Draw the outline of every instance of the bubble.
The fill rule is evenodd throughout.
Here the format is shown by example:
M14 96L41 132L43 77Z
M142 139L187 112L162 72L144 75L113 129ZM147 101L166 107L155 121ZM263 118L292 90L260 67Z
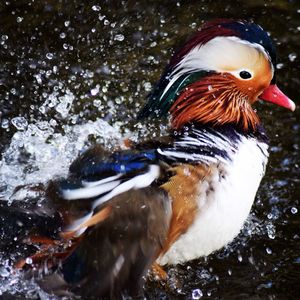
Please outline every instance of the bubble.
M63 32L60 33L60 38L63 39L66 37L66 34Z

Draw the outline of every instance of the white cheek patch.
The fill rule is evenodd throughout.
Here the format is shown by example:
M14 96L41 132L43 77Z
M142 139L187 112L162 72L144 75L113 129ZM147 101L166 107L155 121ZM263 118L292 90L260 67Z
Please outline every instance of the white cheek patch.
M176 66L170 75L170 81L166 87L159 100L161 100L169 89L181 75L203 70L208 71L215 71L219 73L225 72L233 74L235 77L240 78L238 73L243 70L246 70L254 76L255 70L263 58L264 59L270 61L271 60L268 54L262 46L258 44L245 41L233 36L231 37L216 37L203 45L199 45L195 47L183 57L183 58ZM272 64L271 63L272 72L274 72Z
M257 63L261 59L261 55L263 55L268 59L269 59L262 47L259 45L246 42L236 37L216 37L200 47L196 47L189 52L177 66L174 71L175 74L178 70L187 71L199 69L206 70L211 70L219 72L227 72L246 68L251 70Z

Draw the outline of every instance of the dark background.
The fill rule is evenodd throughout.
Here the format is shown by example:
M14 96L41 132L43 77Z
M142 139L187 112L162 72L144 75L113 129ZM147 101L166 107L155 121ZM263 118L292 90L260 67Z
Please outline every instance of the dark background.
M206 20L224 17L228 18L253 20L270 33L276 42L278 51L278 84L285 93L299 105L300 2L296 1L108 1L19 1L1 0L0 5L0 142L0 198L11 200L11 192L17 185L42 180L53 174L45 166L43 159L50 160L62 156L53 173L63 173L81 146L76 144L69 134L76 125L103 119L120 133L134 137L158 135L165 130L165 124L136 123L135 118L149 91L160 75L174 50ZM196 298L203 295L202 299L293 299L300 298L300 234L299 230L300 162L300 109L293 113L270 104L258 104L257 108L271 140L271 159L252 211L252 215L239 237L225 249L204 259L170 269L169 274L179 284L166 290L153 284L147 285L146 294L150 299L165 298ZM35 284L18 279L15 275L8 275L3 271L10 270L6 260L0 266L0 293L16 295L24 294L30 298L41 297ZM86 134L87 141L82 144L87 147L96 140L109 145L110 134L105 126L99 132ZM65 150L58 145L65 137L73 149L67 160L63 156ZM47 156L42 157L37 154L44 151ZM55 148L48 148L56 141ZM44 139L36 139L41 134Z

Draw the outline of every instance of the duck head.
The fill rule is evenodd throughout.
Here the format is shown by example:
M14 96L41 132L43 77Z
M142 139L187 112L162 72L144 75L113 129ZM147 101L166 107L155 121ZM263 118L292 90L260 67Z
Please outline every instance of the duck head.
M296 105L277 88L275 80L276 49L269 35L259 26L250 22L226 20L219 20L204 24L201 29L174 54L162 77L149 97L149 101L143 109L140 115L145 117L150 115L161 116L170 112L172 117L172 128L178 129L188 122L195 122L215 126L227 124L234 124L246 132L255 131L259 123L259 118L251 106L259 99L264 100L294 110Z

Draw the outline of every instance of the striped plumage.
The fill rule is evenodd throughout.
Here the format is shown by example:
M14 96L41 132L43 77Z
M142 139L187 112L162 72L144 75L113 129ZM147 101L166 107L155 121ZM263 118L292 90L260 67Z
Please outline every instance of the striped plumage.
M56 240L31 257L37 266L48 260L48 266L53 268L62 260L54 274L46 276L41 284L45 289L60 293L67 288L70 292L96 298L105 295L112 297L124 293L135 294L142 283L141 278L154 262L156 270L162 265L182 263L210 253L224 246L238 234L250 210L260 181L264 174L268 156L268 141L256 113L252 108L258 97L294 110L295 106L276 86L274 74L276 55L274 45L265 31L255 24L242 21L221 20L205 24L172 58L161 79L149 97L148 102L140 114L141 117L155 116L160 117L170 112L172 117L170 135L147 143L131 145L131 149L110 153L98 145L83 154L71 165L69 178L50 183L48 190L48 199L63 224L61 230L53 235ZM43 243L43 239L36 236L31 240ZM23 266L24 261L19 261L18 266Z

